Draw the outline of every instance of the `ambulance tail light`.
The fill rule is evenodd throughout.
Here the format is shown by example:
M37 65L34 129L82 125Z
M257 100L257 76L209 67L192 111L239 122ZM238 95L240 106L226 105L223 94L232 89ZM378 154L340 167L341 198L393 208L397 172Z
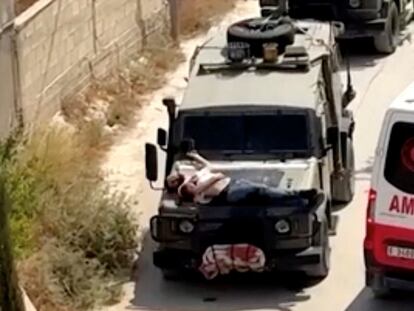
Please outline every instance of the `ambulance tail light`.
M375 208L377 197L377 193L374 189L370 189L369 191L368 198L367 212L366 219L366 235L364 244L366 249L372 249L372 243L373 245L372 239L374 234L375 224Z

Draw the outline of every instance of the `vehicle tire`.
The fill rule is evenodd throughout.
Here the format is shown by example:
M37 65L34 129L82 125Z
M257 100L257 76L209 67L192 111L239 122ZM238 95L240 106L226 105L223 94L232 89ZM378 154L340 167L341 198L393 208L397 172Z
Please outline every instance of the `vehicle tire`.
M397 6L393 1L390 5L388 12L388 15L385 27L385 31L381 34L374 37L374 44L376 49L379 53L386 54L392 54L396 49L398 44L400 31L400 24Z
M321 225L320 244L322 247L322 259L320 264L315 270L306 272L308 277L314 280L322 280L328 276L330 268L330 259L331 251L329 239L329 227L328 220L325 218Z
M355 156L352 139L348 137L347 140L347 153L346 160L347 158L346 169L347 169L349 173L348 182L349 183L348 188L348 195L347 202L345 203L349 203L352 201L355 194L355 182L356 184L355 177Z
M336 194L333 200L335 204L344 205L350 203L353 199L355 192L355 163L353 143L351 138L346 136L342 138L344 142L342 146L343 150L346 150L345 155L345 169L344 176L345 180L338 185L335 186L341 189L337 189Z
M251 19L243 20L233 24L228 28L227 37L228 42L244 42L250 45L252 56L261 57L263 54L262 50L265 43L278 43L279 54L284 53L286 46L293 44L296 30L294 26L288 18L269 19L263 18L253 18ZM266 20L266 24L262 23Z
M336 222L335 217L333 214L332 201L333 200L329 199L327 207L326 215L328 223L328 232L329 236L337 235L336 234Z
M411 21L413 21L414 19L414 0L412 4L413 5L412 10L413 8L413 13L411 17Z
M407 21L407 16L405 15L409 12L404 12L402 16L400 16L399 21L400 32L405 30L411 20L411 16Z

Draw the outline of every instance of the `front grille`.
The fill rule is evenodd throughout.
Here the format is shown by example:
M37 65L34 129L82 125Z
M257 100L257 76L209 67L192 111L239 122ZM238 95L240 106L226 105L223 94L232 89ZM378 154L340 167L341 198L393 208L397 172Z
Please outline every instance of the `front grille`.
M247 243L263 249L265 248L265 231L263 222L259 219L231 219L221 223L207 222L202 222L198 224L198 233L200 234L198 243L201 251L212 245L227 244L232 244Z
M307 214L298 214L287 216L272 214L271 210L266 213L266 217L260 216L254 216L258 212L252 213L245 212L243 216L225 218L220 217L212 219L201 219L197 224L197 230L193 237L193 245L202 252L208 247L215 244L230 244L247 243L265 250L277 248L282 241L289 241L292 239L299 239L308 238L313 235L311 217ZM286 234L278 234L275 229L275 223L281 219L287 219L291 226L291 231ZM239 215L243 213L239 210Z

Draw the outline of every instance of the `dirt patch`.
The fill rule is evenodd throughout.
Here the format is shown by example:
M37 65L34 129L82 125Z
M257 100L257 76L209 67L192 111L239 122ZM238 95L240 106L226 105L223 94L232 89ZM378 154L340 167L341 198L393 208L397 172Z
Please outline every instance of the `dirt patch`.
M108 214L114 212L113 207L122 205L102 202L97 199L104 197L114 189L101 188L102 192L89 192L98 185L108 185L107 180L101 180L100 160L113 143L115 137L120 140L122 136L117 134L133 123L145 129L151 120L147 119L143 107L147 108L154 91L162 88L171 77L167 73L174 71L179 65L183 66L176 78L176 85L181 87L183 77L187 75L182 50L166 37L161 38L131 59L121 68L115 70L104 79L94 79L93 83L82 93L65 99L62 103L62 118L58 119L76 133L76 149L81 156L66 162L67 156L62 154L66 149L75 150L73 146L58 136L47 151L41 150L30 157L24 157L21 168L30 168L29 181L21 184L20 174L16 174L16 179L22 186L17 194L22 203L39 201L40 218L44 234L26 227L26 218L17 224L29 230L29 234L23 236L36 237L35 241L22 239L21 243L25 248L26 242L37 250L34 255L32 251L21 260L20 275L23 285L40 311L68 311L89 309L97 305L112 304L111 298L120 296L118 292L108 285L107 274L88 275L85 271L105 271L100 268L108 266L101 257L92 262L84 260L84 250L91 247L81 247L84 240L93 245L101 245L100 241L91 240L92 237L103 237L108 232L125 232L100 226L95 228L93 223L104 223L91 221L84 213L88 209L75 207L89 205L92 210L101 204L108 207ZM233 8L236 0L223 1L215 0L182 0L187 2L182 24L183 36L188 38L209 28L218 16L223 15ZM72 228L76 228L75 223L96 232L76 241L79 245L74 249L73 243L57 244L54 241L62 236L76 236ZM50 183L44 184L43 189L36 189L36 201L22 195L34 193L29 186L39 184L38 178L33 179L32 174L45 176L42 170L53 171ZM133 166L142 170L141 156L121 164L128 164L130 174ZM100 170L91 178L79 181L83 171L88 171L96 169ZM75 213L71 219L83 219L72 224L58 212ZM133 134L133 142L125 146L137 151L136 139L138 135ZM53 163L46 163L44 154L53 156ZM56 179L61 186L62 178L69 181L62 187L55 184ZM56 190L68 192L65 197L56 194ZM50 243L36 243L44 241L44 237L49 237ZM27 211L30 204L26 205L18 210ZM133 171L134 185L138 181ZM73 163L81 163L73 169ZM52 202L44 207L44 201ZM131 230L125 230L129 237ZM187 59L191 53L186 51ZM97 297L95 293L104 293ZM108 221L108 226L115 225ZM114 162L119 170L118 162ZM38 167L39 159L42 166ZM108 254L116 253L111 250ZM41 217L48 214L48 218ZM192 43L191 50L195 47ZM35 144L41 146L46 144Z
M254 1L238 1L236 8L218 21L209 30L196 37L181 43L181 47L188 61L182 63L175 72L168 75L168 83L161 89L155 92L150 96L141 112L141 120L130 130L119 137L108 153L102 167L107 181L113 189L127 193L137 201L133 209L139 213L140 228L148 229L149 219L158 211L159 193L151 190L145 177L145 154L143 146L146 142L155 142L157 128L165 128L168 123L167 114L162 104L162 98L174 96L179 104L184 94L187 84L183 78L188 76L189 66L188 62L193 54L195 48L201 45L219 33L225 31L230 24L258 13L258 4ZM166 300L163 295L170 296L165 291L158 295L163 286L159 278L159 273L146 258L151 258L151 247L144 248L141 257L145 258L140 264L139 275L135 275L131 282L126 283L124 287L125 296L120 304L103 310L108 311L121 311L133 309L152 310L168 310L172 309L181 310L186 303L178 298L174 294ZM195 305L186 309L198 309Z
M16 15L18 15L24 11L36 2L39 0L17 0L15 4L15 9Z
M182 0L180 7L180 16L181 18L180 23L181 35L186 38L187 38L210 28L216 20L223 16L234 8L238 0Z
M138 230L132 227L135 217L129 214L129 199L122 193L110 191L108 184L103 180L100 167L105 152L112 143L116 133L129 126L146 100L146 96L164 85L168 72L174 70L183 60L181 49L174 45L167 36L160 36L155 41L121 67L113 71L111 75L101 79L95 79L86 91L63 100L61 114L56 116L50 129L37 129L18 146L13 160L8 165L8 175L10 194L13 203L12 222L12 236L15 243L15 253L19 259L19 275L21 283L39 311L75 311L92 309L97 306L114 304L121 296L120 285L129 274L132 252L137 251L139 242L135 235ZM118 249L104 249L106 242ZM78 234L82 231L86 234L80 241ZM121 254L119 258L109 258L117 253ZM117 262L112 268L107 261ZM99 215L106 219L97 220ZM121 253L129 257L123 259ZM114 240L120 243L117 247Z
M89 147L91 152L98 154L100 150L106 150L111 144L113 136L118 130L129 126L136 118L137 113L146 101L145 96L162 87L166 80L166 73L174 70L184 59L181 51L167 36L160 36L156 44L149 45L140 53L133 57L121 68L116 69L113 73L102 79L95 79L85 92L74 96L68 97L62 101L62 114L66 122L71 124L84 133L82 136L86 138L85 145Z

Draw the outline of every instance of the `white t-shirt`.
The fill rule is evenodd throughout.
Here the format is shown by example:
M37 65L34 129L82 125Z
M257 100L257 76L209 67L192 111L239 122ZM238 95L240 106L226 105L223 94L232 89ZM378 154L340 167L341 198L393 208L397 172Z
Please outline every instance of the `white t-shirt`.
M198 184L204 184L209 182L215 175L207 168L203 168L195 174L196 182ZM195 195L194 200L196 202L202 204L207 204L211 202L212 198L213 197L207 196L207 192L208 188L204 191L200 192Z
M217 178L218 174L213 172L208 168L203 168L182 184L185 185L186 182L191 182L195 184L196 187L203 185L209 186L202 190L194 194L194 202L201 204L206 204L210 203L213 198L220 194L230 181L230 178L224 176L224 174L222 178Z

